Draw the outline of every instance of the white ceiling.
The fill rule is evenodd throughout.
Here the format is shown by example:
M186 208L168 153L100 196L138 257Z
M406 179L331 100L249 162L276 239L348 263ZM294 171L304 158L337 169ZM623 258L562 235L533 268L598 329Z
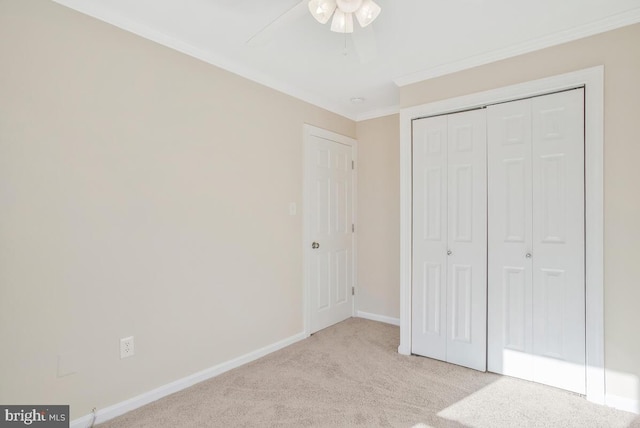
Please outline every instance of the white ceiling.
M397 111L400 86L598 33L640 21L640 0L376 0L383 12L372 25L377 43L377 57L362 64L355 51L351 37L331 32L328 25L320 25L307 13L277 29L266 43L254 47L245 43L255 34L286 11L298 4L301 0L53 0L59 3L243 76L355 120L379 116ZM349 101L355 97L362 97L366 102L358 104ZM355 24L356 32L365 31Z

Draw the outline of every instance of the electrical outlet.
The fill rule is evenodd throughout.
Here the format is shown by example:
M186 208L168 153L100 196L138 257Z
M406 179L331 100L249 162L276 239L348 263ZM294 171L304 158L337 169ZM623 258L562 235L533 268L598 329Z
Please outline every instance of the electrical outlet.
M120 357L121 359L133 356L134 354L134 339L133 335L128 337L120 339Z

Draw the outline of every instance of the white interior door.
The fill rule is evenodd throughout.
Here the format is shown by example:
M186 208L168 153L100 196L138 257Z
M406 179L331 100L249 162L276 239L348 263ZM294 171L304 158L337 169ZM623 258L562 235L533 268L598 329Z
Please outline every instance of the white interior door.
M486 122L484 109L414 121L413 142L414 211L413 248L412 352L484 371L486 367Z
M585 394L585 362L584 167L584 90L579 89L530 99L488 107L489 217L489 312L488 369L492 371L531 380Z
M352 289L354 281L353 222L353 193L352 146L309 133L306 139L307 149L307 161L308 225L308 272L310 311L310 334L351 317L353 308Z

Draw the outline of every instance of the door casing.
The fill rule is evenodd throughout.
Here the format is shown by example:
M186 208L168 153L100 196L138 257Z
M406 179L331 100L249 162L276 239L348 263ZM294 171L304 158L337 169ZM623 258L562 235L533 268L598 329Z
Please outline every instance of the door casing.
M603 158L604 146L604 66L599 66L564 74L403 109L400 113L400 172L401 198L400 331L399 353L409 356L411 352L412 229L412 120L424 117L455 112L495 103L510 101L580 87L585 87L585 201L586 247L585 251L586 273L586 394L588 400L600 404L605 404L604 337L604 208L603 200L604 192Z

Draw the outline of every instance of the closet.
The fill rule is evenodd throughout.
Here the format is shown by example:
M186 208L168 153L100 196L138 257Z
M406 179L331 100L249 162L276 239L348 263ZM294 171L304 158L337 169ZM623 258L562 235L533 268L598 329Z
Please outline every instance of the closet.
M412 353L442 360L483 371L487 370L551 385L581 393L585 393L584 158L584 88L487 106L483 109L413 120L413 139L412 322Z

